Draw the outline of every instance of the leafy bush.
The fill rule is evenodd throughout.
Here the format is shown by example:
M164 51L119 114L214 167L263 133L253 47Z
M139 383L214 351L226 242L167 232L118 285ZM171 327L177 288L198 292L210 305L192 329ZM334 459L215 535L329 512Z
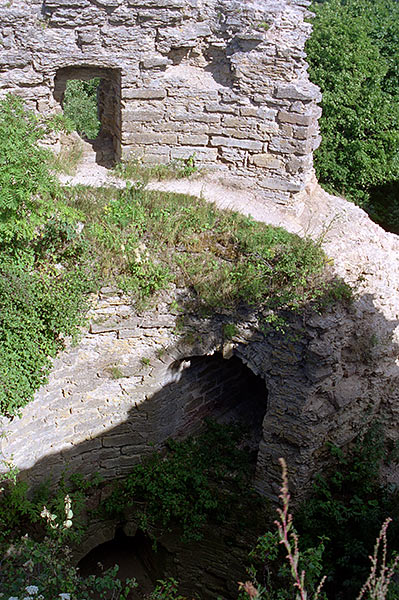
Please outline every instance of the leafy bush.
M5 262L0 265L0 413L9 416L17 414L24 405L31 400L36 389L45 382L51 363L51 359L62 346L62 336L73 334L81 320L82 312L85 308L84 295L88 290L90 285L87 273L77 268L59 273L49 266L47 271L34 271L28 266L22 266L15 263Z
M370 188L395 181L399 178L399 104L398 100L399 34L399 4L393 0L329 0L314 5L315 18L313 22L314 32L307 45L311 79L320 86L323 93L322 107L324 112L320 122L323 141L320 148L315 154L315 166L320 182L363 203L368 200Z
M51 514L45 506L40 516L47 519L49 535L40 541L35 540L26 535L10 544L0 563L0 587L2 595L7 598L37 600L53 600L58 597L64 600L88 600L92 598L101 599L110 598L110 593L113 600L126 600L130 591L135 585L134 580L128 579L123 583L117 578L118 566L106 571L100 576L92 575L86 578L81 577L78 569L74 564L72 552L68 545L68 539L69 529L72 525L73 514L70 498L66 495L64 507L63 523L59 522L56 514Z
M34 237L35 227L41 223L50 210L50 196L57 189L49 168L50 153L36 143L42 139L47 129L47 125L31 112L25 110L21 99L14 96L9 95L4 99L0 100L0 250L8 249L12 246L16 250L22 247Z
M317 544L318 536L323 535L325 540L324 571L328 576L326 589L334 598L353 598L367 577L370 553L381 526L388 516L393 516L395 520L391 530L393 541L398 533L398 494L382 486L379 479L380 466L385 453L383 438L378 428L373 428L346 453L335 446L331 446L330 450L336 461L336 469L330 473L318 476L314 485L314 491L296 515L296 522L305 546L313 546ZM397 543L392 547L397 550Z
M77 132L81 135L89 139L95 139L100 131L101 124L98 117L97 96L97 91L100 80L97 77L89 81L71 80L67 82L63 103L64 114L72 123Z
M167 446L168 452L166 456L161 453L156 453L147 461L133 468L131 475L116 485L112 494L104 503L104 510L106 515L120 514L127 509L133 509L139 520L141 529L146 530L153 526L164 528L179 527L184 541L197 540L202 538L202 527L210 516L221 518L225 510L229 514L233 504L239 502L248 503L248 478L250 470L248 453L237 447L244 433L235 425L222 425L209 421L207 424L208 430L196 438L191 437L181 442L170 440ZM221 481L228 481L231 488L228 496L223 496Z
M277 509L278 518L275 522L277 533L268 532L260 538L256 547L250 556L259 556L263 564L263 573L264 585L258 581L256 567L252 566L247 570L251 580L239 583L240 600L254 599L266 600L306 600L311 596L315 600L327 600L324 588L327 577L321 577L323 566L322 559L324 548L323 538L317 548L300 549L299 536L294 526L293 517L289 510L290 498L288 486L287 467L285 461L281 457L280 462L282 468L282 484L280 496L282 507ZM397 599L397 583L393 580L399 565L399 554L389 560L388 555L387 529L393 519L387 517L380 528L375 539L374 552L368 558L368 576L356 597L352 593L348 598L375 600ZM270 572L270 566L279 555L279 546L283 548L284 559L276 576ZM331 597L336 599L346 598L341 589ZM281 588L277 579L282 576L285 582ZM342 533L342 529L338 529L337 536ZM316 535L321 530L316 529ZM349 569L353 565L348 564ZM337 588L340 589L340 581Z

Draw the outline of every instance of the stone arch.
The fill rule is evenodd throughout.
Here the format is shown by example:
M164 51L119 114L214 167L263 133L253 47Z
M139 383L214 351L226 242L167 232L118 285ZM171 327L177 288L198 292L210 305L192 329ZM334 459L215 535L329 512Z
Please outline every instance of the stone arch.
M241 359L234 355L226 359L219 351L209 354L197 354L187 355L170 363L167 372L169 376L165 401L170 401L173 406L173 412L176 420L174 436L178 437L196 432L202 425L204 418L212 418L222 423L236 422L247 428L249 445L253 450L257 451L262 435L264 419L267 407L267 389L264 379L252 371Z
M56 73L54 81L54 98L62 107L67 83L70 80L77 80L88 81L96 78L100 80L97 92L97 102L98 116L101 123L100 131L96 139L91 141L92 146L96 153L96 162L105 166L111 166L120 159L121 153L121 71L117 69L86 65L84 66L71 66L60 68Z
M165 564L168 559L168 552L159 542L155 552L153 541L148 535L136 528L133 532L127 528L116 527L112 535L108 535L108 539L93 546L82 555L78 563L80 574L85 577L93 574L100 575L104 569L112 568L117 563L119 567L117 578L123 580L128 577L134 577L140 588L140 593L131 592L128 599L142 598L144 594L148 594L154 589L156 582L164 576Z

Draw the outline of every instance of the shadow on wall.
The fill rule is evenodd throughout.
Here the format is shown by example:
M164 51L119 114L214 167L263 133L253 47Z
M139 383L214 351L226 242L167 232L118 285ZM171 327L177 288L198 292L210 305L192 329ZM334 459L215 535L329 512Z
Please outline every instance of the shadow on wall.
M133 396L128 421L107 431L101 436L84 442L71 449L42 459L31 469L22 475L30 480L43 480L43 476L52 473L54 480L58 480L64 470L90 475L98 471L107 479L127 475L133 466L163 446L168 438L183 439L202 430L204 418L212 418L221 423L233 422L242 424L248 431L248 443L256 455L262 433L262 425L267 405L267 391L265 383L261 377L257 376L236 357L226 360L217 352L211 356L191 356L173 361L164 374L164 384L160 390L139 404L135 404Z
M182 341L178 346L166 350L163 386L137 405L131 396L131 408L126 421L67 450L43 457L31 469L21 472L21 478L37 482L50 477L56 482L65 470L89 476L98 471L106 479L126 476L133 467L161 447L169 437L181 438L200 429L203 418L211 416L220 421L235 420L248 426L252 433L252 446L257 454L256 487L270 497L276 497L280 483L279 457L283 456L288 461L291 489L298 496L305 492L315 471L320 470L328 459L326 441L342 446L349 443L375 419L380 417L390 439L397 439L399 372L395 359L398 353L398 344L392 341L392 335L399 322L387 320L374 306L372 295L364 295L355 299L351 306L336 305L321 315L307 309L300 315L287 317L287 329L284 334L270 328L268 332L251 331L245 338L239 329L255 321L256 310L236 311L235 325L237 332L228 342L223 337L227 319L230 324L233 316L214 315L206 321L209 335ZM116 523L108 524L107 534L99 530L84 547L84 555L102 542L114 539ZM209 354L222 346L228 349L229 360L218 353ZM65 398L65 411L69 407Z
M252 447L257 453L256 488L272 498L277 498L280 481L279 457L284 456L289 466L292 492L300 496L304 494L313 474L322 467L327 454L324 449L327 441L342 446L348 444L377 417L381 418L388 437L397 439L399 374L395 359L398 353L398 344L392 341L392 334L398 325L398 321L389 321L374 307L372 295L365 295L354 300L351 306L338 305L321 315L306 309L302 315L287 316L287 327L284 333L271 328L263 333L247 326L255 321L256 310L244 309L235 313L236 334L228 342L223 335L226 322L233 323L232 315L216 315L203 321L196 315L192 315L194 325L202 332L193 339L184 338L175 346L166 349L163 357L157 361L160 367L146 377L156 386L149 386L144 399L138 402L134 395L136 388L128 377L123 379L124 394L130 394L128 419L70 448L43 457L31 468L21 472L21 476L35 484L51 476L56 483L65 469L87 475L98 472L106 479L127 475L133 466L162 446L169 437L182 437L199 430L204 417L213 417L220 421L236 420L250 426ZM105 398L97 401L97 410L101 413L102 405L113 408L117 417L118 405ZM229 360L214 352L222 347ZM68 396L62 406L62 413L68 412ZM67 427L68 419L62 419L58 435L62 435L61 425ZM87 415L92 415L92 401Z

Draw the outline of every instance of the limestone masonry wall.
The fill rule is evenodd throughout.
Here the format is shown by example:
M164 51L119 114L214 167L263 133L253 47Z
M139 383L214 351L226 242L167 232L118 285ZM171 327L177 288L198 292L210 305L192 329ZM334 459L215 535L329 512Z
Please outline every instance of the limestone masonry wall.
M229 312L205 318L184 310L187 297L181 290L172 290L161 297L153 310L139 315L126 296L111 288L103 288L91 312L89 326L76 346L71 346L55 359L49 382L38 391L34 401L23 409L21 418L2 421L1 453L4 460L13 462L33 485L48 479L56 481L63 471L89 474L99 471L106 480L127 474L135 464L163 445L168 436L183 437L198 429L204 416L213 416L221 420L230 417L246 422L254 432L253 444L257 451L256 486L264 493L276 499L280 482L279 457L284 456L290 467L290 481L293 491L299 494L304 492L313 473L323 465L325 444L328 440L341 446L351 441L391 400L391 389L399 377L385 366L395 348L372 342L375 331L390 338L391 324L381 317L378 330L371 298L363 297L351 308L338 307L324 315L310 315L289 321L285 334L274 330L260 332L263 315L255 311ZM225 325L234 323L236 329L232 339L225 339Z
M288 203L292 194L305 188L312 174L312 152L319 145L318 126L320 93L317 87L309 82L304 47L311 26L304 21L310 0L112 0L0 0L0 96L12 91L23 97L28 106L45 114L60 110L66 81L70 78L102 77L103 95L108 96L101 135L111 139L115 158L141 157L145 163L163 163L192 156L207 170L219 172L224 181L228 177L240 186L262 188L265 197Z

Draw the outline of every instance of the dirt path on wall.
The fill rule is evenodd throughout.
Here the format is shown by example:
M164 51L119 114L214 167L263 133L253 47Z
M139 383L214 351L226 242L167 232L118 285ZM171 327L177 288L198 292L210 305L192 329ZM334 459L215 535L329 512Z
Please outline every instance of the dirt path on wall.
M387 232L371 221L363 210L342 198L328 194L315 181L305 193L298 194L296 203L290 207L284 206L263 198L260 193L229 188L222 185L210 177L196 177L189 179L175 180L149 183L148 189L180 193L200 197L210 202L214 202L218 207L230 209L249 215L260 221L284 228L301 236L308 236L321 243L326 253L333 261L336 274L355 287L360 297L371 293L375 308L383 313L388 321L399 319L399 236ZM86 165L82 164L75 176L61 176L61 182L66 185L112 186L122 188L126 186L126 182L112 175L110 171L96 164ZM399 342L399 326L395 331L394 340Z

